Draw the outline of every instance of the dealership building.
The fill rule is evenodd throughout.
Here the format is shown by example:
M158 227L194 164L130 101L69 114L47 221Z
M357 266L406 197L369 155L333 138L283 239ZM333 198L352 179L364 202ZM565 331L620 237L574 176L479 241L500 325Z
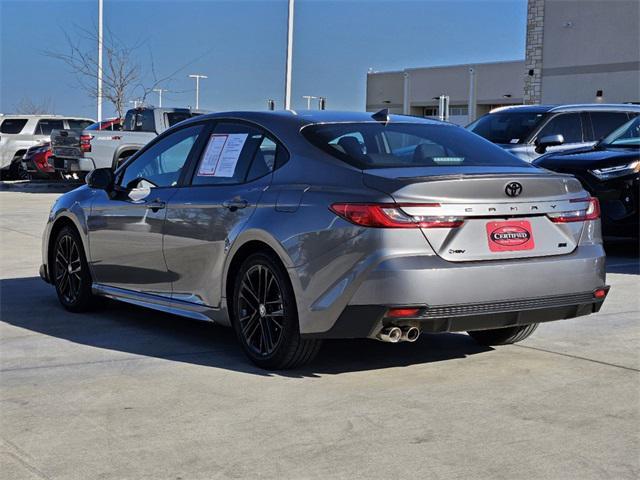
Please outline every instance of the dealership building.
M366 109L372 112L386 107L394 113L431 117L438 116L439 96L448 96L450 121L464 125L495 107L515 104L600 103L640 103L640 2L635 0L584 1L548 0L529 0L528 4L525 60L516 61L405 69L400 71L369 72L367 76Z

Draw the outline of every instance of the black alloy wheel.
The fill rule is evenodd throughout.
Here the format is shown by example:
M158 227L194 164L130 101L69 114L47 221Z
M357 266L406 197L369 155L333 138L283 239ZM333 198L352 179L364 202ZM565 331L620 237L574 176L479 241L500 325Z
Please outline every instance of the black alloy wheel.
M245 273L241 282L238 300L238 321L244 338L248 347L252 349L257 355L268 356L274 352L282 338L284 317L285 313L282 296L282 291L274 274L266 265L257 264L250 267Z
M287 272L273 255L261 252L253 254L244 261L235 278L233 305L233 326L247 356L258 366L269 369L283 369L296 367L308 362L318 353L322 340L301 338L300 334L295 297Z
M71 311L77 312L86 310L90 305L93 298L91 291L91 281L86 260L80 239L77 233L72 227L66 226L61 229L56 238L50 264L52 278L59 300L64 307Z

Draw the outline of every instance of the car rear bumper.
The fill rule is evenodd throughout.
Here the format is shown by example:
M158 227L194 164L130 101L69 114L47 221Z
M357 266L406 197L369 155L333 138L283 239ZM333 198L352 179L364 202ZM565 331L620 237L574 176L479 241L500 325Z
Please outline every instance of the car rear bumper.
M431 333L454 332L492 329L526 325L573 318L590 314L599 311L605 299L596 299L591 291L578 294L530 298L507 302L491 302L476 304L471 304L420 306L420 312L417 316L408 318L391 318L387 315L389 307L377 305L359 306L350 306L346 308L330 330L324 333L303 335L312 338L354 338L375 337L385 326L417 326L421 331Z
M65 173L84 172L89 172L95 168L95 165L92 159L87 157L77 158L64 158L51 156L48 162L54 167L56 171L60 171Z
M529 259L464 262L448 262L435 255L395 257L384 260L353 282L358 284L342 310L332 319L315 317L315 322L306 324L311 328L301 329L302 333L335 338L364 337L372 336L372 329L381 328L384 315L389 307L419 307L421 314L414 320L420 323L425 331L451 331L479 329L500 327L505 325L534 323L575 317L598 311L601 301L592 298L594 290L605 287L605 255L601 244L580 245L572 254Z

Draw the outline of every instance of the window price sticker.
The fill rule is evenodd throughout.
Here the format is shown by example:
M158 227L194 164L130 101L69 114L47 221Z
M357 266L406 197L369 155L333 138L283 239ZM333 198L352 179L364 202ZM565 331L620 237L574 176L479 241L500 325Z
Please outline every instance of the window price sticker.
M198 176L209 176L229 178L234 176L235 169L248 136L245 132L241 134L212 134L205 151L198 170Z

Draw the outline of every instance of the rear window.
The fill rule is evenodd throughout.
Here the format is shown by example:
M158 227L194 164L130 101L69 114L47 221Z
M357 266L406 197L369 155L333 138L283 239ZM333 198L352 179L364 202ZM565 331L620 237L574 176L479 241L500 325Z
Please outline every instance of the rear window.
M19 134L27 123L27 119L5 119L2 123L0 127L0 133L9 134Z
M46 119L44 120L40 120L36 126L35 135L50 135L52 130L57 129L64 129L64 125L62 120L50 119Z
M69 125L69 128L75 130L82 130L86 128L91 125L92 125L92 122L87 120L80 120L70 119L66 121Z
M361 169L404 167L444 167L467 166L527 166L530 165L485 140L468 132L462 128L452 126L403 123L390 123L386 125L378 123L340 123L312 125L304 128L301 132L309 142L337 158Z
M533 112L504 112L485 115L468 126L467 129L478 135L479 135L494 143L501 144L519 144L524 142L541 122L545 114Z

